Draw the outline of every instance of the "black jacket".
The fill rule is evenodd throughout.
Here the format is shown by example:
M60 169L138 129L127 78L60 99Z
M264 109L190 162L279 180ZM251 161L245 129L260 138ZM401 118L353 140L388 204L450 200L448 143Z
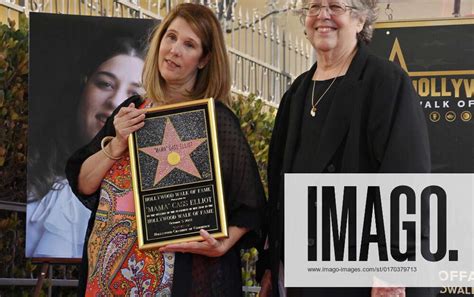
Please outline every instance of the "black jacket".
M423 113L419 104L419 98L415 91L407 74L399 67L370 53L365 44L358 44L358 50L343 80L338 86L318 143L318 147L314 154L317 158L317 170L313 173L417 173L430 172L430 153L427 128ZM298 77L284 95L280 104L270 146L268 171L269 193L269 200L267 213L269 222L268 235L270 245L269 254L274 296L278 295L277 278L282 246L284 223L283 194L284 174L290 172L294 155L297 146L303 111L305 97L318 64L315 64L311 69Z

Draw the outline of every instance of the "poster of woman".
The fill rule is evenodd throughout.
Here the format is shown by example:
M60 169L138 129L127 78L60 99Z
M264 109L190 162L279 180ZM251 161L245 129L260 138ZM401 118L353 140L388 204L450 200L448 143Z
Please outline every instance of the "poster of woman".
M86 227L90 216L90 210L76 199L64 175L65 161L75 150L89 142L100 129L115 108L128 97L142 92L141 79L143 64L143 54L149 32L156 21L139 19L128 19L45 14L31 14L30 23L30 69L28 151L28 174L26 238L26 256L34 258L52 258L59 259L81 258Z

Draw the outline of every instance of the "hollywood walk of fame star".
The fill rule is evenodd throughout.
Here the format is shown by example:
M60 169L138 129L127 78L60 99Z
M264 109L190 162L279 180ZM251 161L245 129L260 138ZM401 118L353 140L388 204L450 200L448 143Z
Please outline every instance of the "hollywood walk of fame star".
M201 176L190 156L193 151L206 140L206 138L196 139L185 141L181 141L181 140L169 118L167 118L166 121L163 138L161 145L140 148L141 151L158 160L158 164L155 175L154 185L156 185L167 175L176 168L199 178L201 178Z

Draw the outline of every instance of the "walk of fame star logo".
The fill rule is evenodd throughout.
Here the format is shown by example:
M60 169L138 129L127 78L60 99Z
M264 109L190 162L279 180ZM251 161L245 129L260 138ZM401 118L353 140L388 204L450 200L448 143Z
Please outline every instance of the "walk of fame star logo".
M204 142L206 141L206 138L196 139L185 141L181 141L181 140L169 118L167 118L166 121L162 143L159 145L141 148L139 150L157 160L158 160L158 167L157 165L154 181L154 187L166 176L175 169L177 169L201 179L201 176L193 161L190 156L193 151Z

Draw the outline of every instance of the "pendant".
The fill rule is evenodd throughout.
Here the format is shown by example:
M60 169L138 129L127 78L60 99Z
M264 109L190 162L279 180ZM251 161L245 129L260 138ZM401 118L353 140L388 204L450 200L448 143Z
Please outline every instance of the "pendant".
M315 117L316 113L316 109L317 110L315 106L314 105L311 109L310 114L312 117Z

